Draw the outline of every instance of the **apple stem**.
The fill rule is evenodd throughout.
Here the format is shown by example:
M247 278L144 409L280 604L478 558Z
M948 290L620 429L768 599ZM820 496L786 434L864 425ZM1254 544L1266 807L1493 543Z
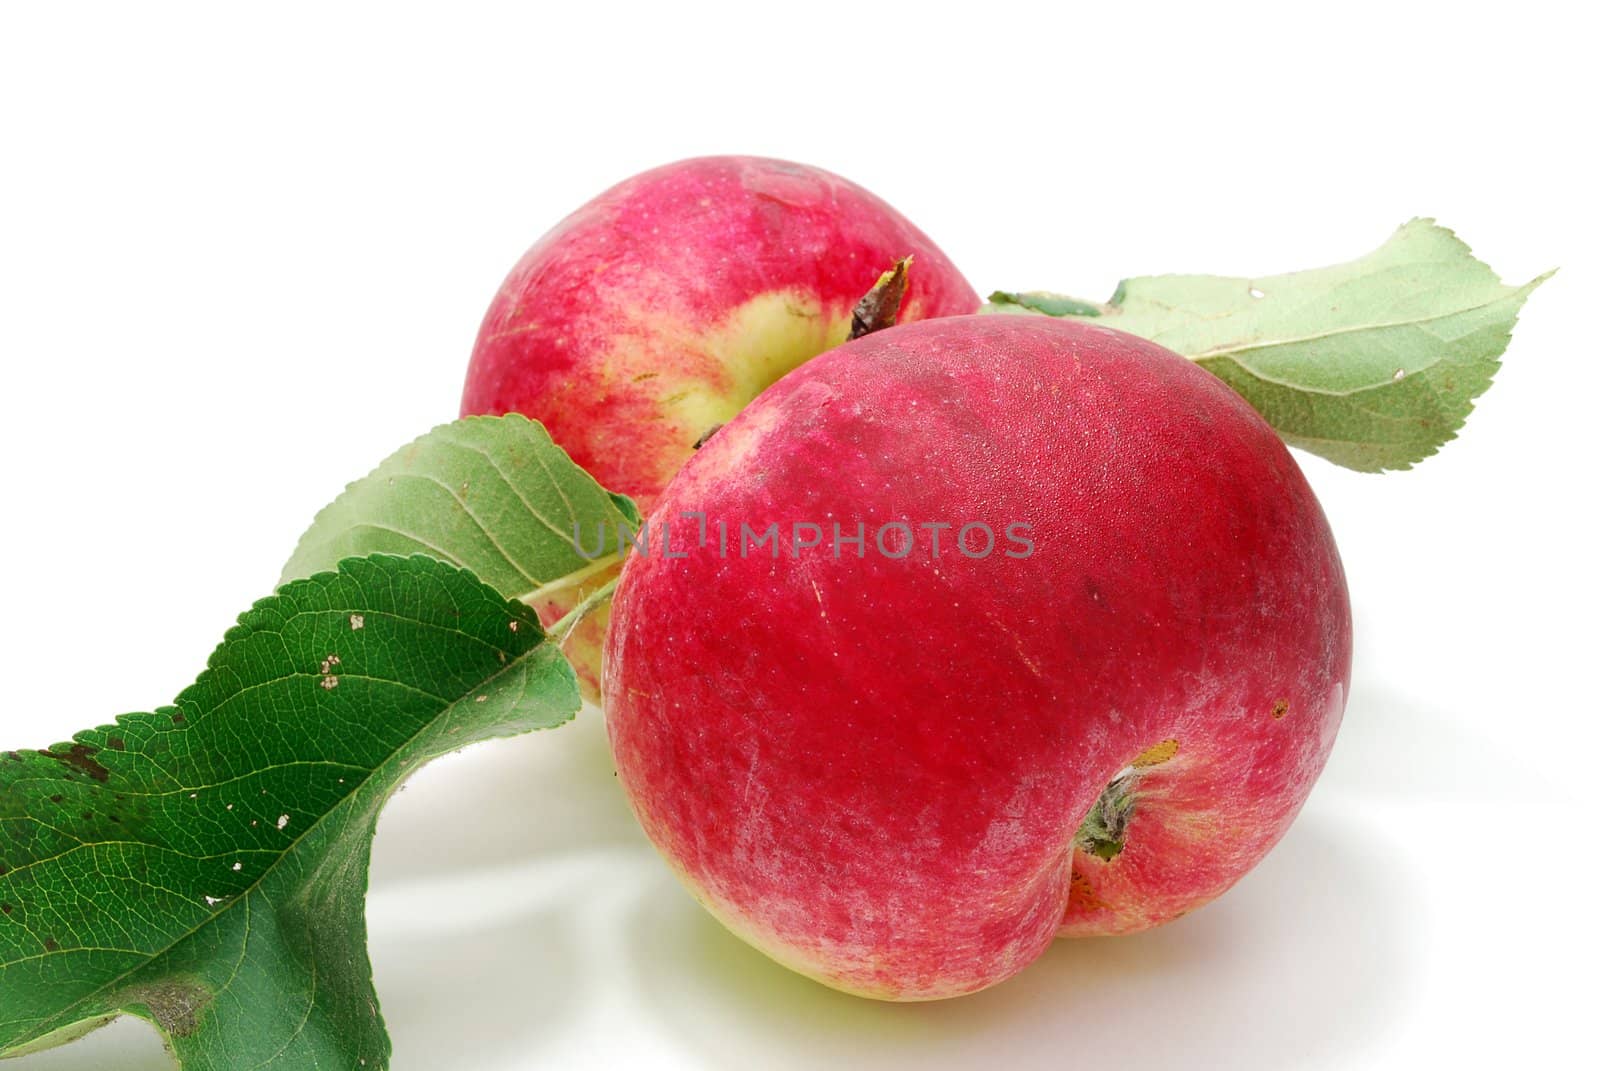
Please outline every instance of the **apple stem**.
M582 584L595 575L609 569L622 559L619 553L612 553L595 559L588 565L540 586L518 597L521 602L534 606L551 596Z
M898 319L907 287L907 272L914 258L907 256L896 261L892 268L882 274L872 288L860 300L853 309L848 339L853 340L885 328L894 326Z
M547 634L558 646L563 645L582 619L604 602L609 601L617 585L617 578L613 578L586 597L568 613L559 619L548 629Z

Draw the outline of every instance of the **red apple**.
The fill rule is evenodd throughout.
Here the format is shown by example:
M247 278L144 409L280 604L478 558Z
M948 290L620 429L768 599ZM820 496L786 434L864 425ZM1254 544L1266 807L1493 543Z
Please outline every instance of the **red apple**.
M715 435L668 487L651 516L651 548L628 558L614 606L603 692L618 771L642 826L698 898L736 933L782 963L842 990L888 999L929 999L971 992L1014 975L1059 935L1128 933L1173 919L1222 893L1269 851L1303 803L1333 744L1350 676L1350 617L1342 568L1321 508L1277 435L1240 397L1206 371L1152 343L1096 326L1037 317L975 316L925 322L873 334L823 355L783 379ZM779 555L752 539L778 525Z
M853 306L898 259L914 257L899 321L975 312L978 295L929 238L886 203L855 184L817 168L756 157L725 156L685 160L637 175L588 202L538 241L511 271L484 318L469 366L461 415L518 412L541 421L560 445L607 488L629 494L646 510L707 431L729 420L782 374L846 339Z
M461 415L520 413L541 421L557 443L609 489L629 494L646 510L705 435L727 421L787 371L847 339L853 307L895 261L913 257L899 321L974 312L981 302L973 289L929 238L885 202L855 184L817 168L757 157L727 156L684 160L627 179L574 212L536 243L512 270L487 311L470 361ZM563 647L591 699L598 686L600 645L608 619L603 611L587 618ZM531 600L548 624L611 576L596 572L579 585L535 593Z

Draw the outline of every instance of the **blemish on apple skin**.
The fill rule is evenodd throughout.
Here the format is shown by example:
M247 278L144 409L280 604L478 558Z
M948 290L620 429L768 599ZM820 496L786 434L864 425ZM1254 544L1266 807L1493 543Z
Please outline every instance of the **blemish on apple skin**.
M1286 699L1279 699L1274 704L1271 710L1271 715L1274 720L1280 720L1289 712L1289 701Z
M1068 901L1063 917L1079 912L1101 911L1109 909L1110 905L1100 898L1088 878L1074 867L1071 872Z
M1153 745L1142 752L1132 760L1131 765L1138 770L1163 764L1172 759L1179 751L1179 741L1175 739L1167 739Z

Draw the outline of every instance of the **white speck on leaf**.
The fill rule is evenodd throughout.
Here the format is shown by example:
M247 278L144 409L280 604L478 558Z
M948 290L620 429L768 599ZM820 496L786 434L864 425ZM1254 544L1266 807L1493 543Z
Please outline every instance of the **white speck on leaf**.
M242 862L237 862L233 864L232 869L235 873L236 872L242 871Z
M511 620L509 623L509 630L516 633L519 629L519 622L515 620Z
M290 820L290 816L287 813L279 816L276 823L277 829L282 830L286 828Z
M480 703L487 702L488 696L486 695L481 695L476 698L476 702Z
M1396 381L1400 381L1404 379L1406 373L1404 368L1399 368L1394 373L1392 378Z
M359 630L364 628L365 622L364 615L354 613L349 616L350 629L355 630Z
M332 690L338 686L339 680L337 676L330 675L323 678L320 683L325 690Z
M203 897L204 901L207 906L214 906L221 902L221 898L213 897L208 895Z
M1257 299L1265 298L1265 293L1258 288L1252 287L1249 291L1250 297Z

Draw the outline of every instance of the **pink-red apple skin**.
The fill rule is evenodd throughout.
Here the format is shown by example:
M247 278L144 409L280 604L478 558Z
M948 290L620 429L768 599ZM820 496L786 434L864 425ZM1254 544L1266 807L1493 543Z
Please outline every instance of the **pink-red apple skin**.
M843 178L814 167L758 157L719 156L683 160L629 178L578 209L537 242L512 269L486 313L472 354L461 407L462 415L518 412L543 422L557 443L610 490L629 494L646 510L709 429L730 419L765 387L801 362L846 340L852 307L899 258L914 257L900 322L974 312L979 296L932 241L886 202Z
M898 259L913 257L899 321L975 312L978 295L937 246L900 213L866 190L823 169L746 155L682 160L629 178L575 211L531 247L508 275L486 313L470 361L461 406L462 416L516 412L541 421L560 445L609 490L627 493L646 510L705 434L728 421L782 374L847 339L853 306ZM589 699L598 697L600 652L609 615L603 609L582 621L563 646ZM549 624L615 575L599 571L580 584L532 593L529 600Z
M673 521L674 552L631 555L615 601L605 674L606 717L621 780L644 829L702 903L742 937L785 964L843 990L889 999L931 999L971 992L1012 976L1061 935L1128 933L1173 919L1221 894L1271 848L1302 805L1333 744L1350 678L1350 618L1344 576L1329 528L1309 487L1278 437L1243 400L1207 372L1156 345L1102 327L1029 316L970 316L896 327L833 350L786 377L714 437L667 488L650 520ZM822 548L719 555L717 521L753 526L866 522L868 554ZM887 521L988 523L999 543L983 560L952 552L949 529L937 560L925 529L902 561L876 553L871 532ZM1132 801L1121 852L1107 861L1074 845L1081 823L1108 783L1128 772ZM1031 524L1032 556L1005 557L1007 525ZM711 547L697 547L687 511L708 515Z

